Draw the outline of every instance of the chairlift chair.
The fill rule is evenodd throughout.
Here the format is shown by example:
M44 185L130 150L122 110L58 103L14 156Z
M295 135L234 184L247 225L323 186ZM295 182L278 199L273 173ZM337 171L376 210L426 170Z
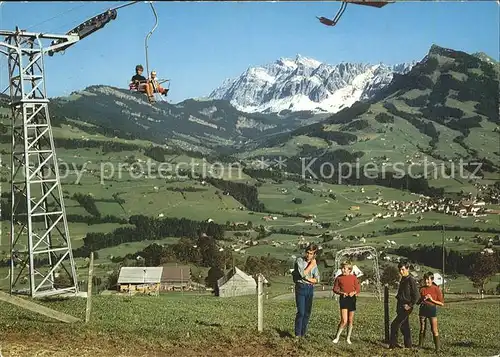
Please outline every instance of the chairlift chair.
M146 70L146 74L147 78L146 83L151 83L153 87L153 97L157 94L161 94L154 82L151 82L151 73L149 70L149 60L148 41L151 36L158 26L158 16L151 0L149 3L153 13L155 17L155 23L153 27L150 32L146 35L145 42L145 50ZM165 96L167 95L170 89L170 79L156 79L156 80L160 86L164 83L167 83L167 87L162 87L166 89ZM129 85L129 90L134 92L147 93L143 90L139 90L138 84L130 82Z
M341 6L334 18L330 19L325 17L317 17L318 20L323 24L327 26L335 26L338 22L344 13L346 9L348 3L352 3L358 5L362 5L380 8L390 3L392 3L395 1L372 1L356 0L358 1L350 0L342 1Z

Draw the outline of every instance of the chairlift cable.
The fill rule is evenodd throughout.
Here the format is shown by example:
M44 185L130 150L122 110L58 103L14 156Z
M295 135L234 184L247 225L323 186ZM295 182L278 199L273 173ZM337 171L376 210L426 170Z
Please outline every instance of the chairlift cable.
M55 28L50 30L50 32L54 33L59 31L61 28L74 27L79 23L82 21L74 19L73 20ZM99 14L106 12L108 9L109 11L109 7L104 7L100 10ZM118 1L113 4L117 3L121 3ZM86 16L89 18L91 18L91 16Z
M139 2L140 1L131 1L131 2L109 9L112 10L116 10L132 5Z
M141 1L132 1L125 4L110 8L105 8L102 10L97 14L91 17L92 18L98 16L104 12L109 11L113 11L129 6L139 2ZM117 2L120 3L120 1Z
M84 3L80 5L64 11L61 13L43 21L30 26L26 28L26 30L31 29L38 26L53 20L58 18L75 10L83 7L89 5L89 3L85 2Z
M119 9L138 3L140 1L132 1L118 6L117 6L109 8L109 7L102 8L98 13L97 15L91 16L88 18L94 18L100 14L101 14L107 11L113 11ZM69 25L67 24L68 25L63 25L58 27L57 29L62 27L66 27ZM56 18L61 15L63 14L53 17ZM121 3L119 0L118 2L114 2L117 3ZM88 3L83 4L86 5L88 5ZM72 23L76 22L74 21L70 22ZM48 21L50 20L46 20L45 22ZM70 10L71 11L74 9Z
M80 22L80 20L76 20L74 19L70 21L65 23L65 24L58 26L54 28L51 28L48 32L54 33L59 32L60 29L70 27L75 27L75 24ZM104 12L109 9L108 7L104 7L103 9L102 7L101 13ZM89 5L89 3L85 3L84 5ZM118 0L116 3L120 3Z

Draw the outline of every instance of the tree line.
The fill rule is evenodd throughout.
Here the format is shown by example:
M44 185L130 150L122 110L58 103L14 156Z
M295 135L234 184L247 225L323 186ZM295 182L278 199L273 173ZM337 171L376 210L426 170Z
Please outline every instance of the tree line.
M231 181L226 181L221 179L217 179L212 177L207 177L206 181L215 187L223 191L223 192L227 192L235 199L242 204L248 209L255 212L265 212L266 210L265 205L259 201L258 196L258 191L256 187L243 183Z
M460 252L445 248L444 253L445 270L447 275L455 275L459 274L467 276L473 282L473 286L484 291L487 282L500 271L500 251L496 250L492 253L480 252ZM442 264L443 252L442 247L434 246L423 246L418 248L402 247L390 250L394 253L406 257L412 261L420 263L436 269L442 269Z
M71 197L80 204L89 214L96 217L100 217L101 215L95 203L95 202L94 198L90 195L88 194L76 193Z
M181 238L177 243L162 246L154 243L139 251L120 257L111 257L112 263L118 263L123 266L158 266L167 263L175 262L186 264L192 264L197 266L210 268L205 281L206 286L210 287L217 291L217 280L224 275L224 270L234 265L239 266L249 275L255 275L262 272L266 277L285 274L289 267L287 263L269 255L258 257L250 256L246 258L235 257L231 251L227 250L220 250L217 241L214 237L206 236L200 236L196 238L192 237ZM197 276L192 278L197 281Z
M129 218L128 223L134 227L119 227L109 233L87 233L83 240L83 246L74 251L75 256L81 257L85 257L89 256L90 252L105 248L119 245L124 243L148 240L156 240L167 237L189 237L191 238L198 237L202 232L217 239L222 239L225 231L225 226L211 222L206 222L190 220L185 218L153 218L140 215L134 215Z
M110 223L127 224L128 220L124 218L119 217L112 215L108 215L102 216L101 214L97 215L86 216L78 214L68 214L67 212L66 216L68 222L82 223L86 223L90 225L106 223ZM10 193L3 193L2 196L3 197L9 196L7 200L0 200L1 220L11 220L11 206ZM44 222L44 216L32 216L33 221L38 222ZM18 212L23 212L23 207L26 207L21 200L18 206ZM24 208L24 212L26 212L26 208Z
M445 231L470 231L475 232L496 233L500 233L500 229L491 227L487 228L483 228L475 226L469 227L455 225L457 226L445 225L447 226L435 225L423 225L421 226L409 226L393 228L386 228L384 231L384 235L392 235L405 232L422 231L440 231L444 228Z
M391 250L394 254L406 257L412 261L437 269L442 269L442 256L443 252L441 246L429 246L427 245L414 248L406 246L399 247ZM462 252L445 248L445 271L449 274L459 274L469 276L473 273L474 262L476 262L483 253L481 252ZM492 255L500 262L500 251L496 250Z

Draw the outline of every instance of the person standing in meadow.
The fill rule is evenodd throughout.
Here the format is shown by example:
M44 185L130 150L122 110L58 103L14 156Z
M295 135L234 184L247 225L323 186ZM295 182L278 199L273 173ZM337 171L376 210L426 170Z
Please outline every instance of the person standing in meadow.
M392 349L397 347L398 334L398 330L401 330L404 338L404 346L407 348L412 348L412 339L409 318L413 310L414 306L417 302L419 298L419 293L415 279L410 275L408 262L400 262L398 266L401 277L398 290L396 297L397 301L397 307L396 309L397 315L391 324L390 333L390 341L389 348Z
M420 289L420 301L419 299L420 307L419 312L420 324L419 343L419 347L423 347L423 344L425 337L427 321L429 319L436 352L439 352L439 340L437 316L437 306L443 306L444 302L443 295L440 289L434 282L434 276L432 272L429 272L423 275L424 285Z
M340 309L340 321L338 327L336 336L332 343L338 343L340 336L348 323L347 343L351 345L351 337L353 326L354 314L356 310L356 297L360 292L360 285L356 275L352 273L353 268L351 264L345 262L341 264L342 274L338 276L335 280L333 288L333 293L340 295L339 301Z
M294 267L293 278L295 285L295 296L297 311L295 319L295 339L305 336L312 309L312 305L314 292L314 285L318 283L320 278L319 271L316 262L316 257L318 249L317 245L311 244L306 249L304 257L297 258Z

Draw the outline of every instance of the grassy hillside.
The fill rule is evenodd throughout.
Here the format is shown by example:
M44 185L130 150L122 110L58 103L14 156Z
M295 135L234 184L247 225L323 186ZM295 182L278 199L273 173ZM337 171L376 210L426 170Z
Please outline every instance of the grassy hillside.
M489 210L500 210L498 112L492 100L497 68L487 58L433 47L428 56L407 75L398 78L371 103L359 103L328 118L312 117L310 113L281 113L281 117L239 113L224 101L186 101L175 106L165 103L152 107L142 98L114 88L95 86L51 102L56 146L71 240L81 290L86 291L89 251L95 251L94 292L91 324L62 325L6 304L0 304L0 352L5 356L31 356L46 350L52 356L163 356L174 354L185 356L214 355L297 356L406 355L418 352L387 351L383 338L383 305L372 297L373 284L359 298L352 346L330 343L338 321L336 301L329 299L336 252L347 247L371 246L377 248L382 273L402 257L417 257L412 263L419 275L427 271L440 271L443 238L446 246L446 304L438 314L444 356L491 356L499 351L494 327L498 320L498 299L467 300L478 293L469 276L480 252L489 246L497 254L500 243L499 215ZM271 284L265 288L264 333L256 333L257 311L255 297L217 298L203 290L163 294L158 297L110 295L115 274L121 266L180 264L190 265L193 280L203 284L211 272L236 265L250 274L263 273ZM391 163L416 164L415 172L422 172L422 164L445 163L460 160L482 162L481 178L393 178L342 177L343 170L314 178L322 169L321 163L373 163L391 172ZM322 246L318 259L323 283L316 290L310 333L305 343L292 342L295 308L288 271L310 241ZM0 290L9 289L10 118L5 97L0 97L0 182L2 217L0 224ZM43 300L46 305L84 319L85 302L84 298ZM458 201L475 197L485 202L477 216L452 215L443 209L459 210ZM352 258L368 277L373 276L373 260L366 255ZM500 278L497 268L483 286L488 294L498 293ZM305 174L300 157L320 158ZM418 321L415 312L412 317L413 338L417 340ZM426 347L417 354L432 355L430 335ZM204 231L215 239L197 237ZM390 299L392 319L395 299ZM281 156L287 161L271 161Z
M127 139L139 139L152 141L158 144L166 143L179 148L207 153L227 151L230 147L238 147L248 140L294 128L308 120L316 120L312 113L287 113L280 115L249 114L238 111L226 101L220 100L201 101L189 99L175 105L160 101L153 105L149 104L143 94L130 92L123 89L97 85L75 92L70 96L52 100L50 107L54 122L57 126L72 119L72 125L84 130Z
M72 355L84 357L89 356L164 356L173 354L185 356L217 355L222 356L301 356L305 355L326 356L378 355L391 356L402 356L402 350L389 351L383 341L383 304L369 297L359 298L351 346L345 343L345 333L337 346L331 342L338 322L337 301L329 299L315 299L307 338L304 342L296 343L292 339L295 308L293 300L264 300L264 330L262 334L257 333L257 309L255 297L249 297L220 299L199 295L173 294L159 297L136 297L96 296L93 300L92 318L88 325L82 324L65 325L47 320L43 317L15 308L0 305L2 334L0 338L2 353L6 356L30 356L42 350L50 350L50 356L57 357ZM443 356L493 356L499 349L495 329L485 327L497 324L497 315L491 313L498 305L498 300L453 302L454 297L448 297L446 305L438 312ZM85 319L85 299L74 299L57 301L44 304ZM434 355L432 348L432 338L428 335L424 349L403 354L429 356ZM412 334L416 344L418 340L418 320L415 312L411 317ZM390 317L394 318L394 299L390 299ZM470 319L471 310L475 318Z

